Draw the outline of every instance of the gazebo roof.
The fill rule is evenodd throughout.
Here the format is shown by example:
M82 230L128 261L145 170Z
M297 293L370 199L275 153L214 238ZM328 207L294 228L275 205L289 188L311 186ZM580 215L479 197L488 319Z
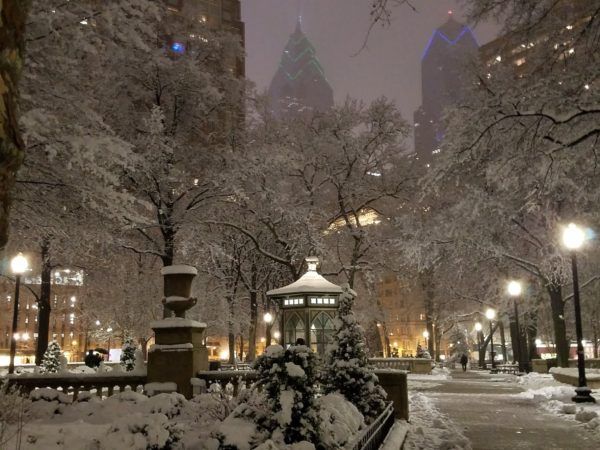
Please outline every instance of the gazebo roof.
M342 288L339 286L327 280L317 272L316 268L318 260L315 258L307 258L308 270L305 274L296 281L286 286L268 291L267 294L270 297L297 294L316 293L327 293L338 294L342 293Z

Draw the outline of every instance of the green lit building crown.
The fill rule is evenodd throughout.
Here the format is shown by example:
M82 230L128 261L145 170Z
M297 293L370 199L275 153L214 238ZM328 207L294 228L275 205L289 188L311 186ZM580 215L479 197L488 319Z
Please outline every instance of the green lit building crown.
M301 21L298 21L296 28L285 47L278 69L270 85L268 93L271 101L271 106L274 114L279 117L289 113L311 113L315 111L325 111L333 106L333 91L325 76L324 71L315 54L315 49L301 29Z

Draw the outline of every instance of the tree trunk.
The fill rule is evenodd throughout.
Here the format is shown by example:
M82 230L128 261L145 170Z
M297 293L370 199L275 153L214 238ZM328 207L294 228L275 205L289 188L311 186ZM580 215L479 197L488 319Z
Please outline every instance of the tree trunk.
M256 356L256 342L258 318L258 298L256 286L257 282L257 268L255 264L252 264L251 270L252 270L251 278L252 282L250 288L250 319L249 330L248 349L246 361L251 362L255 360Z
M429 338L427 341L427 348L432 358L436 357L434 350L434 305L435 305L434 300L433 270L429 268L419 272L419 280L424 297L424 304L426 316L426 329L429 334Z
M0 252L4 249L8 239L9 213L12 200L11 192L15 182L16 173L22 163L24 152L24 145L20 135L18 123L18 83L23 63L25 42L24 38L27 13L29 1L21 0L0 1Z
M527 350L525 354L528 355L528 368L532 359L538 359L539 355L537 349L536 341L537 337L537 318L534 313L529 313L525 315L527 319L526 323L527 325L525 331L527 344L525 347Z
M504 325L502 320L498 320L498 326L500 331L501 345L501 349L503 357L503 363L507 363L507 355L505 337L504 329Z
M244 354L244 339L243 334L240 334L240 345L239 349L240 349L239 353L240 359L243 358Z
M41 280L40 297L38 303L38 336L36 346L36 351L35 362L37 366L41 363L43 356L48 346L50 327L51 303L51 297L52 267L50 261L50 247L48 239L43 239L41 246Z
M228 332L228 340L229 358L228 363L235 365L235 338L233 318L235 313L233 305L233 298L229 297L228 300L229 309Z
M554 328L555 343L557 354L557 363L559 367L568 367L569 353L569 343L567 339L564 315L564 305L561 286L549 282L546 287L550 298L552 317Z
M485 341L484 336L482 331L477 332L478 346L478 359L479 357L478 365L481 369L485 367L485 356L487 347L487 343Z
M440 333L438 328L435 328L434 340L435 344L435 359L436 363L441 361L440 356L441 352L440 350L441 344L442 334Z
M138 341L140 345L143 357L146 362L147 360L147 345L149 341L149 339L145 338L139 338Z

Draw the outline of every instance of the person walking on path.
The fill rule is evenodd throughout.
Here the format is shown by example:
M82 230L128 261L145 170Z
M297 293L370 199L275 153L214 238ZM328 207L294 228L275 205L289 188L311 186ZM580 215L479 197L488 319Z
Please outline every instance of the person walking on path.
M467 368L468 358L466 354L462 354L461 359L460 357L460 362L462 366L463 372L466 372Z

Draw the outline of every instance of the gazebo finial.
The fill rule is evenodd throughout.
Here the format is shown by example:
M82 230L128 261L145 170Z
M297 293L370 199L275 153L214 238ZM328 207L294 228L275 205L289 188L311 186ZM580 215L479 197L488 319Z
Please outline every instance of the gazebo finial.
M305 260L307 264L307 268L309 272L316 272L320 262L318 257L314 256L310 256L305 259Z

